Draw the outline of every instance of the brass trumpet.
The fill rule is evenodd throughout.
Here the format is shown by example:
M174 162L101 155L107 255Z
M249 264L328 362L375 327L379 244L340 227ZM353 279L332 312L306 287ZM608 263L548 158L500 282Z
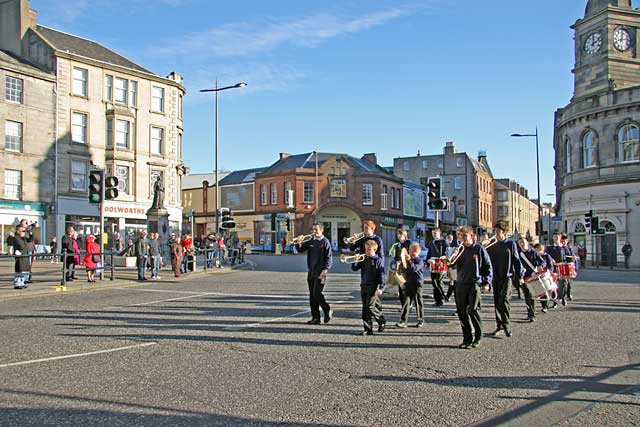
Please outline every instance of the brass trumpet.
M497 238L496 236L492 236L492 237L488 239L481 242L481 245L486 249L487 249L497 243Z
M464 251L465 247L462 243L451 255L449 258L443 257L449 265L455 264Z
M365 257L365 254L354 254L352 255L340 254L340 261L343 263L356 263L364 261Z
M361 232L354 235L355 236L346 237L343 239L344 243L349 245L358 241L364 238L365 236L364 232Z
M300 244L312 240L314 236L313 234L309 234L307 235L299 236L292 239L290 243L291 244Z

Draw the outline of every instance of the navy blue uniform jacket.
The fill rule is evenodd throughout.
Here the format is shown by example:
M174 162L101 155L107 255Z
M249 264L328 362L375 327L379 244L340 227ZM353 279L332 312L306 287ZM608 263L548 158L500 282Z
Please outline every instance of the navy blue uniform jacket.
M424 279L425 264L422 258L418 256L409 260L407 263L406 278L406 286L422 286Z
M382 240L378 235L373 234L373 235L365 237L356 242L351 244L349 248L352 252L358 252L356 253L366 254L365 248L365 244L369 239L374 241L379 245L376 251L376 255L380 257L384 262L384 249Z
M497 242L487 249L493 269L493 276L494 280L504 280L511 277L514 277L518 279L524 277L524 270L520 259L518 255L518 251L516 243L506 238L505 240Z
M314 238L307 242L296 245L297 252L303 252L308 251L307 256L307 264L308 270L313 276L318 277L323 270L329 270L332 265L332 251L331 244L327 238L323 236L320 240Z
M383 290L386 281L385 277L384 260L378 256L372 257L367 257L361 262L355 263L351 266L353 271L361 270L361 286L375 286L379 289Z
M470 246L464 246L464 251L459 257L455 264L457 271L457 284L487 284L491 283L493 274L491 261L485 248L477 243L475 243Z

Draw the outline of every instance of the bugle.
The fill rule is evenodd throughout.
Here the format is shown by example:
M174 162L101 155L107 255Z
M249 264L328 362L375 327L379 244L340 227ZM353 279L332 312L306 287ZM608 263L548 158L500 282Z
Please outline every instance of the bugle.
M496 236L492 236L492 237L488 239L481 242L481 245L486 249L487 249L497 243L497 241L498 241Z
M290 244L299 244L310 241L314 237L313 234L307 234L309 235L304 235L295 237L291 240Z
M361 232L349 237L346 237L343 239L344 243L349 245L358 241L365 237L365 236L364 232Z
M446 261L447 264L451 265L456 263L464 251L465 247L462 243L451 255L449 258L443 257Z
M364 261L365 257L365 254L356 254L350 255L344 254L340 254L340 261L343 263L355 263Z

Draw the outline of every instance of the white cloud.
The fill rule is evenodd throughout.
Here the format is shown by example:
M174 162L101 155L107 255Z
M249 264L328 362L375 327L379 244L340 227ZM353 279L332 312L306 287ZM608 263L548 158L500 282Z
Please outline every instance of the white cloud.
M206 30L185 35L178 41L170 41L158 44L149 51L154 55L193 55L197 57L221 57L246 56L270 51L283 46L291 46L314 47L327 40L334 38L367 30L395 19L415 13L419 9L413 6L402 6L369 13L353 17L347 17L329 13L319 13L293 19L269 18L260 21L229 23Z

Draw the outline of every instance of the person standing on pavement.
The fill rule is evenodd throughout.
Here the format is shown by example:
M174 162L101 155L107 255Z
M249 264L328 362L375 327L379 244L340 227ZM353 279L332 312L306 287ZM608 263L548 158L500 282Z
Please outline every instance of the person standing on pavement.
M362 318L364 329L361 335L373 335L373 319L378 323L378 332L385 331L386 321L382 313L382 308L381 297L383 293L386 280L385 275L384 262L382 258L377 255L377 243L373 240L368 240L365 244L365 257L363 261L354 263L351 267L353 271L361 270L361 290L362 312Z
M633 249L629 241L626 241L622 248L622 253L624 256L625 268L629 270L629 260L633 251Z
M15 273L14 278L14 289L26 289L29 282L30 268L29 256L27 254L27 247L28 243L24 236L27 232L27 229L21 225L16 228L16 233L12 240L13 254L15 258L14 269Z
M405 293L400 320L395 326L406 329L408 317L412 304L416 307L417 322L416 327L421 328L424 323L424 306L422 292L422 286L424 278L424 274L425 266L424 262L420 256L421 248L418 243L412 243L409 250L405 255L405 259L407 264L406 274Z
M160 247L158 237L158 233L150 233L149 248L149 253L151 266L151 270L152 280L157 280L160 278L159 274L161 263Z
M57 254L58 248L57 239L56 235L51 237L50 245L51 263L58 263L58 258Z
M319 224L314 224L312 228L313 232L313 239L296 245L297 252L307 252L307 262L308 272L307 281L309 292L309 299L312 318L306 323L312 325L316 325L320 324L320 308L322 308L324 315L324 323L328 323L332 319L333 311L322 293L326 282L328 272L332 265L332 253L331 244L327 238L323 235L323 225Z
M496 337L504 334L508 337L512 337L512 332L510 326L510 302L512 290L512 280L517 280L524 275L524 271L518 255L518 250L514 241L508 239L506 234L507 228L506 224L500 220L494 227L494 233L496 238L496 242L486 249L492 264L493 270L492 286L494 301L496 324L496 329L492 335Z
M442 257L446 257L449 245L445 238L441 238L441 231L438 227L432 230L433 240L429 243L427 257L430 262L433 259L439 259ZM445 294L442 284L443 284L444 273L431 271L431 276L435 306L441 306L444 304ZM433 264L431 264L431 265L433 269Z
M174 272L174 277L180 277L181 273L182 257L183 250L181 245L180 240L176 235L172 235L172 241L170 241L172 267Z
M489 289L493 273L490 259L484 247L474 241L475 234L473 228L469 226L461 227L462 249L455 263L457 270L457 276L455 296L457 312L461 325L463 336L463 341L459 348L467 349L479 346L482 336L482 323L480 315L480 303L481 297L480 286L484 286L485 291Z
M145 276L147 261L149 254L149 246L146 238L147 234L145 230L140 231L138 239L134 243L134 255L136 258L136 264L138 275L138 281L145 281L147 280Z
M73 274L75 266L75 256L71 256L71 254L75 254L73 239L74 231L73 227L69 226L66 230L66 234L62 237L61 246L61 250L63 257L64 266L65 270L65 281L73 281Z
M96 282L95 277L95 273L97 268L100 261L100 256L99 254L100 250L99 245L95 242L95 238L93 235L89 235L86 240L85 247L85 256L82 263L85 266L87 275L87 282Z

